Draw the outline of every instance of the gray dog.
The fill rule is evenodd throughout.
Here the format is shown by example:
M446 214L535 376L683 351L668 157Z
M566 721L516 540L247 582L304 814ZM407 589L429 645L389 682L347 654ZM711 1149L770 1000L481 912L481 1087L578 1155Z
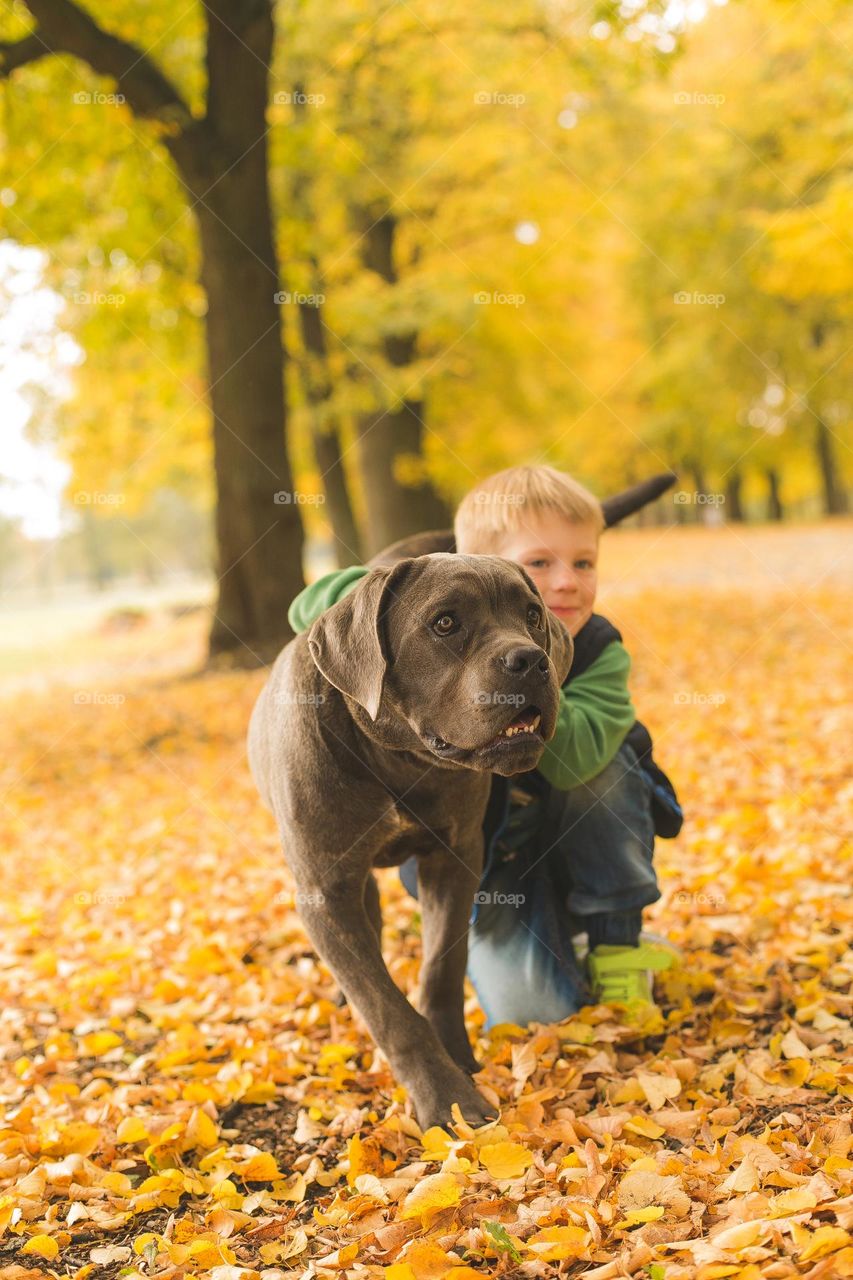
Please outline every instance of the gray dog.
M454 1100L471 1123L484 1121L490 1107L468 1077L479 1069L464 1026L463 995L469 918L484 859L482 828L492 773L510 775L535 768L555 729L559 691L571 665L573 644L561 622L548 612L531 578L521 567L498 557L439 553L410 558L371 571L356 588L283 649L255 706L249 732L249 760L261 797L277 819L288 865L296 881L298 909L312 942L410 1094L421 1128L448 1123ZM394 983L382 959L379 894L372 868L397 865L417 854L423 954L418 1013Z

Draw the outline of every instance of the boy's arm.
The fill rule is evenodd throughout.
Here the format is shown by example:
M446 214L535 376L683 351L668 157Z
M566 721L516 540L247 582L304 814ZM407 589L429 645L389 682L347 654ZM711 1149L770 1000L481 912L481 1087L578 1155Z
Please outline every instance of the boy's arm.
M538 770L555 789L566 790L577 786L598 774L612 760L636 718L627 684L631 661L629 653L619 641L612 641L586 671L561 689L556 730L554 736L546 745Z
M298 633L308 629L320 614L346 595L372 570L366 566L351 566L344 569L330 572L307 587L295 597L288 610L288 621L294 632Z

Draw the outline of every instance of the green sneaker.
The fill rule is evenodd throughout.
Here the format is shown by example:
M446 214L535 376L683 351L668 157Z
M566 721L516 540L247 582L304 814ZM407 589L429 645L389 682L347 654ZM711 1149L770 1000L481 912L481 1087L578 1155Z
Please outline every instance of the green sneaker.
M603 1004L618 1004L630 1006L646 1005L655 1007L653 991L653 973L671 968L675 961L675 954L672 950L641 941L639 946L598 945L589 955L587 962L593 995L597 1002Z

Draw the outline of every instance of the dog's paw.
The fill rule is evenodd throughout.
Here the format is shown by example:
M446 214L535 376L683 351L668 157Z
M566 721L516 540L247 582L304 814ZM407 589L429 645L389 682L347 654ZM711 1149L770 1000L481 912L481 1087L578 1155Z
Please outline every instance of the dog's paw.
M452 1119L452 1104L457 1103L465 1120L471 1125L476 1127L497 1118L496 1108L480 1094L463 1070L456 1069L451 1072L442 1071L422 1081L408 1086L414 1105L419 1126L424 1131L431 1127L447 1127Z

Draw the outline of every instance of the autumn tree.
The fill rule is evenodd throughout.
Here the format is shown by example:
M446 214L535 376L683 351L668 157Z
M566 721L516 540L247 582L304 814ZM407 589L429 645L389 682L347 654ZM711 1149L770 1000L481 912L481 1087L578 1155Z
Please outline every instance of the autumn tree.
M68 91L67 59L74 59L74 80L83 96L114 89L136 121L144 122L148 144L168 155L198 224L199 276L205 295L205 346L215 474L218 598L210 640L212 654L229 649L246 662L270 656L288 636L287 606L302 584L301 558L302 530L285 443L284 361L278 300L280 277L273 233L267 166L266 110L274 33L272 0L249 0L228 4L215 0L201 4L204 29L197 41L207 89L199 91L200 67L184 83L165 72L149 50L152 40L149 17L130 5L117 6L104 24L70 0L27 0L26 8L35 23L2 43L0 66L22 96L32 89L32 64L54 57L61 63L55 84ZM120 113L112 117L130 141L132 122ZM161 448L168 449L168 422L164 422ZM41 151L50 153L50 137L45 135ZM28 238L24 205L22 238ZM115 407L103 406L106 418Z

